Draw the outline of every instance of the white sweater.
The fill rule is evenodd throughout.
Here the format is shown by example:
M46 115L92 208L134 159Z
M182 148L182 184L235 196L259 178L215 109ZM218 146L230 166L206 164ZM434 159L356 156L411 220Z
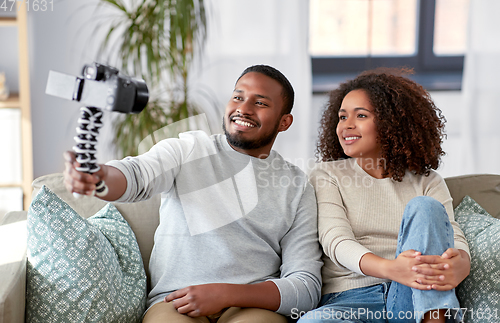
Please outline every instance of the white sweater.
M394 259L397 246L397 239L403 213L407 203L416 196L431 196L444 205L449 216L454 231L455 247L470 252L464 236L454 219L451 196L445 183L438 173L431 171L429 176L416 175L407 171L401 183L390 178L376 179L365 172L356 162L354 158L317 164L310 174L310 181L315 188L318 202L318 220L320 241L324 252L323 260L325 264L322 270L323 284L322 294L325 294L374 285L388 280L363 275L359 267L360 257L369 252L387 259Z

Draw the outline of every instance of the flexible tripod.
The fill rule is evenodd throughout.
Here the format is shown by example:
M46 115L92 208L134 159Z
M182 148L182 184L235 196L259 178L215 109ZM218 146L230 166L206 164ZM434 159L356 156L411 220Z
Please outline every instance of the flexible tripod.
M92 174L100 170L100 166L97 164L97 160L95 156L96 152L97 138L100 129L103 125L101 120L103 116L101 109L93 107L82 107L80 110L80 117L78 120L77 136L74 137L76 144L73 148L76 155L76 161L81 164L75 170ZM98 196L105 196L108 192L108 188L102 180L96 184L95 194ZM79 193L74 193L75 197L79 197Z
M81 78L57 72L50 71L46 89L47 94L74 101L79 101L86 105L80 109L81 113L78 122L77 134L75 138L76 144L73 148L76 155L76 161L81 165L75 169L92 175L101 169L97 164L96 153L97 137L100 129L103 125L101 121L103 114L102 109L124 113L139 113L146 107L149 97L148 89L144 80L120 74L116 68L98 63L84 65ZM95 195L104 196L108 194L108 188L101 180L96 186ZM75 197L81 196L74 192Z

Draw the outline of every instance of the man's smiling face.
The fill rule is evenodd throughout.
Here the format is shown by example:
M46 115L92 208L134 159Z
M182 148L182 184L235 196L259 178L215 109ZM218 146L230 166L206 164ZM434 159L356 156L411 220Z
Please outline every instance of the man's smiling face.
M268 155L278 132L286 130L290 126L292 118L290 114L283 115L283 106L282 87L280 83L270 77L257 72L249 72L241 77L236 84L231 98L226 107L225 114L223 120L223 128L229 144L237 151L251 155L255 157L260 157Z

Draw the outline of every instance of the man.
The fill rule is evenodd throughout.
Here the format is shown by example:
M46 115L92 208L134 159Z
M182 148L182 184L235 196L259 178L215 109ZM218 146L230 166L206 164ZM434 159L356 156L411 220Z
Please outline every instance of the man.
M161 194L160 223L155 234L155 243L149 264L152 289L148 297L148 309L143 322L286 322L285 315L314 308L319 301L321 286L321 252L317 238L317 208L314 192L304 173L271 149L278 133L287 130L292 123L293 89L286 77L274 68L257 64L246 69L237 81L223 119L224 135L209 136L199 131L183 133L176 139L163 140L142 156L107 163L94 175L79 173L74 168L77 164L72 153L66 153L65 184L69 191L90 195L95 189L95 184L102 179L109 188L108 194L101 198L111 201L131 202L149 198L155 194Z

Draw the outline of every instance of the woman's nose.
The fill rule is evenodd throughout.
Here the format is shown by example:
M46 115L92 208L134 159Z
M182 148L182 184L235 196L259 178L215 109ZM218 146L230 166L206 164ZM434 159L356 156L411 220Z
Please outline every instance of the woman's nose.
M344 125L346 129L351 129L355 128L355 123L353 119L352 118L348 118L346 119L345 120Z

